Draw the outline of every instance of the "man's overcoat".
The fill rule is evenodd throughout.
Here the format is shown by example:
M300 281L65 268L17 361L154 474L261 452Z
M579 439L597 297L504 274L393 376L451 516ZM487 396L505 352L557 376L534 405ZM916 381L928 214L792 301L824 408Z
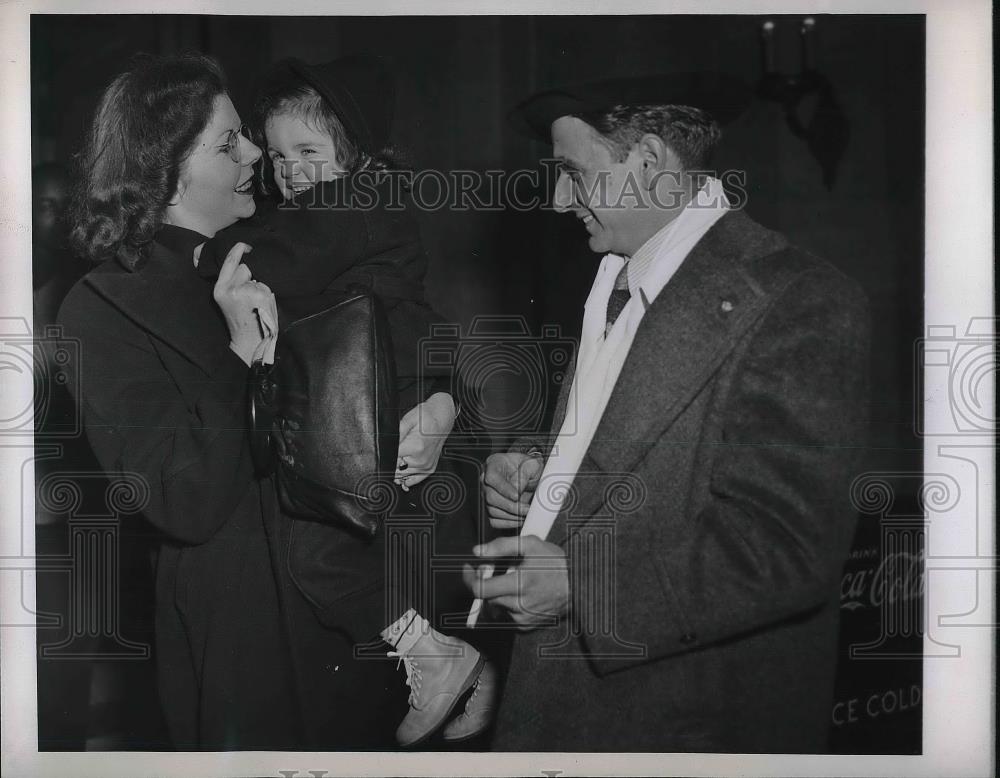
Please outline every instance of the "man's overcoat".
M867 423L868 314L864 295L846 276L738 212L730 212L709 229L647 311L572 489L548 538L568 549L572 618L517 637L493 746L501 750L632 751L819 752L826 750L837 646L839 578L856 522L849 495L853 476L861 472ZM565 391L556 412L554 431L568 414Z

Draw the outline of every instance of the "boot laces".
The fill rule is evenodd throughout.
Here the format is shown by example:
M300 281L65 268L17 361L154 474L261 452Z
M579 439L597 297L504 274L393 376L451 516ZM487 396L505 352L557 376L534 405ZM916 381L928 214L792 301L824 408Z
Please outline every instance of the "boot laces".
M476 679L472 692L465 705L461 717L466 717L470 715L473 704L480 690L481 678L481 674L480 677Z
M402 663L407 676L405 683L411 689L408 699L408 704L412 707L417 707L422 677L421 671L418 663L412 658L403 653L391 651L386 655L398 658L397 670Z

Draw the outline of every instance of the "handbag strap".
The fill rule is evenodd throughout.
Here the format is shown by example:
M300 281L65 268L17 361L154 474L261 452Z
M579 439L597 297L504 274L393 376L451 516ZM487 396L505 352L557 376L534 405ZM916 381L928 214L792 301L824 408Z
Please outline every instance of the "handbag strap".
M424 302L424 287L420 282L374 274L356 270L350 270L339 276L336 281L328 286L325 291L333 291L348 292L359 286L369 289L376 295L382 298L388 298L418 302Z

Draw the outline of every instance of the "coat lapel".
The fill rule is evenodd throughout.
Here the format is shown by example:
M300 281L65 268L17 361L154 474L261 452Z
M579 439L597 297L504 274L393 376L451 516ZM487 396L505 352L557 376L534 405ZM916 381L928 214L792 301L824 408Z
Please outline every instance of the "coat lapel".
M585 520L598 510L621 473L632 473L642 458L710 378L741 337L764 311L766 295L741 267L749 259L765 256L785 248L788 242L735 211L721 218L693 249L643 317L605 411L583 461L575 485L576 493L571 510L575 519ZM556 543L565 538L567 511L561 513L549 537Z
M111 260L87 276L85 282L153 337L165 343L207 374L214 372L228 345L225 323L213 300L209 306L204 304L204 297L211 298L213 287L211 282L199 277L190 258L178 254L155 242L149 257L136 271L130 272Z

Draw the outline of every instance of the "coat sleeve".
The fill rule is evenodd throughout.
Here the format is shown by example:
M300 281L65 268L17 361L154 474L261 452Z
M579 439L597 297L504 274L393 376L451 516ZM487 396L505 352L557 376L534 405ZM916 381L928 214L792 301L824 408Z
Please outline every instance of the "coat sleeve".
M867 432L868 314L863 295L848 281L825 271L804 274L781 293L758 323L744 349L740 347L730 393L717 404L722 442L711 446L708 488L693 496L688 516L659 505L649 544L622 544L617 557L616 622L621 636L644 646L641 662L699 648L810 612L829 602L850 543L855 517L847 494ZM606 673L636 664L614 645L619 637L588 622L587 594L596 584L578 576L588 571L581 565L570 578L584 583L573 591L571 606L596 671Z
M79 339L81 357L80 394L77 398L88 440L102 468L110 474L135 473L148 485L149 498L143 514L171 539L188 544L205 543L230 517L253 484L253 470L246 439L246 364L227 348L212 374L184 393L175 383L148 335L86 286L78 285L67 299L58 317L68 336Z
M235 224L223 230L205 244L199 260L199 274L208 277L216 276L229 250L239 241L252 246L252 251L244 255L244 263L250 268L254 279L265 283L277 297L300 297L320 294L336 278L363 259L369 238L364 213L356 209L315 207L309 200L281 207L267 201L261 201L253 218ZM313 189L314 197L322 202L337 181Z
M576 366L576 356L575 353L565 373L565 378L561 383L554 408L548 434L541 430L520 436L507 448L511 452L537 455L545 459L549 456L563 424L568 410L568 401L574 378Z

